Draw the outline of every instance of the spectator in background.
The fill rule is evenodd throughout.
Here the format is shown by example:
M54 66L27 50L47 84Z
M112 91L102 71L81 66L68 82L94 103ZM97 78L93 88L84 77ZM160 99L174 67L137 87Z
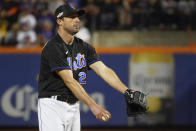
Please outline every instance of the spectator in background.
M133 25L134 29L139 30L146 30L148 28L149 24L149 1L145 0L134 0L133 5L132 3L133 13Z
M157 29L155 30L159 29L161 22L161 16L162 12L161 11L161 7L160 0L149 0L149 25L150 29Z
M54 14L53 13L57 7L65 3L66 0L48 0L48 10L50 14Z
M196 25L196 1L194 0L189 0L188 3L191 10L191 11L190 15L191 13L189 21L190 23L190 29L193 30L195 25Z
M100 9L98 5L97 7L95 0L86 0L85 4L86 2L86 4L84 8L85 8L86 12L87 12L86 17L88 19L87 24L88 30L89 28L91 32L92 32L97 29L99 29L100 24L99 23L99 19Z
M18 18L19 12L20 14L19 9L19 1L15 0L2 0L2 4L3 4L2 8L5 14L7 21L9 21L7 24L7 30L9 30L11 28L12 24L16 22Z
M188 0L180 0L178 3L178 11L179 11L178 15L179 21L178 19L179 25L179 29L183 30L188 29L190 29L192 25L193 17L192 18L193 14L193 13L195 9L195 1L191 0L187 1Z
M31 31L36 32L37 38L40 44L45 43L50 36L50 35L54 33L56 28L55 25L55 20L53 14L55 8L61 5L67 1L71 5L76 8L84 8L87 13L86 19L87 17L86 26L83 27L85 28L81 28L81 32L86 32L86 41L88 41L91 36L89 32L93 33L95 29L96 31L101 29L105 30L128 29L144 30L149 29L165 29L172 30L176 29L185 30L196 30L196 0L28 0L0 0L0 45L16 45L14 38L17 32L15 23L17 22L20 24L27 23ZM13 44L12 44L7 41L13 41ZM77 34L80 35L80 32ZM51 26L49 29L49 25ZM48 32L51 31L51 33Z
M191 11L191 9L187 0L180 0L178 3L178 10L179 12L177 13L181 15L178 15L179 21L178 20L179 25L179 29L183 29L183 30L188 28L190 25Z
M7 15L5 14L7 14L6 10L2 9L0 9L0 43L5 36L6 36L7 32L8 21L7 20Z
M40 28L39 32L38 33L38 41L37 41L40 46L41 44L41 46L45 44L54 34L53 27L53 23L51 21L47 20L45 20Z
M117 9L115 7L115 5L114 5L112 0L104 0L101 7L100 8L100 29L114 29L116 27L117 15Z
M79 31L75 36L79 38L88 43L91 43L91 34L89 30L85 25L86 24L86 20L85 19L81 19L80 22L80 30Z
M28 23L20 23L20 29L17 35L17 40L18 42L17 47L20 48L35 47L37 46L36 39L37 41L37 37L35 31L33 30L32 29L29 25Z
M37 21L34 15L30 13L30 10L24 7L23 7L21 12L19 16L18 23L21 24L25 23L29 25L27 26L32 30L36 27Z
M122 29L130 29L130 28L132 21L132 17L131 13L132 9L131 8L130 1L126 0L122 0L118 9L118 14L119 28Z
M3 44L3 46L16 46L18 42L17 40L17 36L19 29L19 27L18 23L14 23L11 28L8 32L4 39Z
M35 4L35 0L18 0L19 2L19 6L20 10L27 10L31 13L32 13L34 4Z
M164 29L176 29L177 25L177 2L174 0L161 0L161 5L163 13L163 15L162 20Z
M42 30L42 26L43 27L45 22L48 21L49 21L52 29L52 32L54 32L55 28L55 20L53 16L51 16L51 14L46 10L40 10L39 12L39 16L38 14L36 18L37 20L37 24L38 22L36 29L37 32L41 32L39 31Z
M38 15L37 16L37 23L38 23L36 28L37 38L37 43L41 46L43 46L46 42L47 40L51 38L51 35L53 35L55 31L55 20L53 16L47 11L49 10L45 10L44 9L40 10Z
M193 30L196 30L196 1L194 0L190 0L191 10L192 8L192 14L191 18L192 22L191 20L191 26Z
M46 2L49 0L36 0L33 5L33 10L32 11L35 16L39 16L40 12L44 10L48 12L48 4L50 3Z

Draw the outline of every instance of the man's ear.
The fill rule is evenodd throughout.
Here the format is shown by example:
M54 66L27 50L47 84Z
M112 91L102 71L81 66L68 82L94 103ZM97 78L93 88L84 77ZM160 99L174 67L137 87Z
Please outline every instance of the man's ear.
M56 21L58 25L61 25L61 19L57 19Z

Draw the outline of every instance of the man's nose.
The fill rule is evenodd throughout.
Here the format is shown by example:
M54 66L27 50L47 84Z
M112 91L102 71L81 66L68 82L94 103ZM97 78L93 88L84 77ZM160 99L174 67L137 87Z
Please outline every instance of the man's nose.
M75 17L74 21L75 20L77 22L81 21L80 20L79 17Z

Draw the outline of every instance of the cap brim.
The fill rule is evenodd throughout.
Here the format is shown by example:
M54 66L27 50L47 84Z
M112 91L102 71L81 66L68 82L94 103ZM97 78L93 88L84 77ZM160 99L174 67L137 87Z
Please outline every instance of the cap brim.
M77 15L79 17L83 16L86 12L85 11L85 10L71 10L70 12L66 14L65 12L62 16L56 18L58 19L59 18L60 19L64 17L71 17L73 15Z
M77 13L79 17L84 15L85 14L85 10L77 10L77 12L75 13Z

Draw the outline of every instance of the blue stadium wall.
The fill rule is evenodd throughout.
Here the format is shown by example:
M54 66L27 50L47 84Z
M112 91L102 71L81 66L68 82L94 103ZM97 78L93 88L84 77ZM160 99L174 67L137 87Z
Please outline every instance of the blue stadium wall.
M37 76L39 72L40 60L40 54L0 54L0 127L37 127L38 123L37 116ZM196 125L196 102L195 104L196 96L196 54L173 54L175 63L175 92L174 101L175 99L174 118L173 125L184 125L189 126ZM123 95L111 88L92 71L89 71L88 75L87 84L84 88L96 101L98 103L107 108L111 112L112 116L111 120L107 123L104 123L97 120L96 119L88 108L82 103L80 107L81 111L81 124L86 127L91 127L95 126L98 127L102 126L119 127L128 127L128 122ZM129 61L131 58L131 54L100 54L100 57L103 62L114 70L125 84L128 85L129 69Z

